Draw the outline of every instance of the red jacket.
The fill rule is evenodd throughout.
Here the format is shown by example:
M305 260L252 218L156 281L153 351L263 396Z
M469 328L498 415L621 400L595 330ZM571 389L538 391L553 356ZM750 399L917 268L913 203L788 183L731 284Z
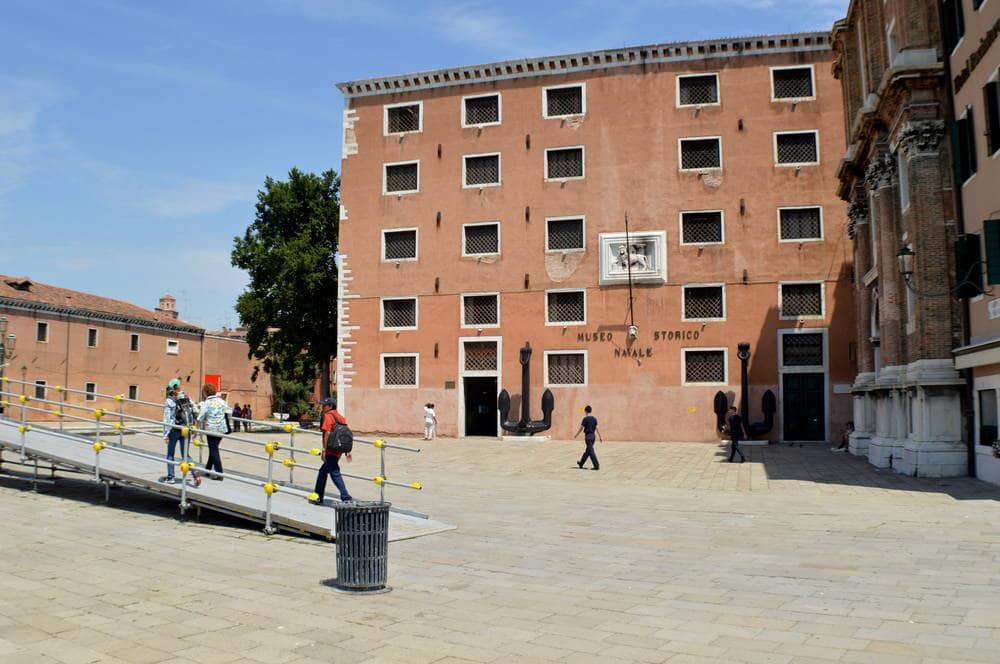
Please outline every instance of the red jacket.
M324 445L323 450L323 457L326 458L326 435L333 430L335 423L347 425L347 421L336 409L332 409L322 416L320 428L324 435L323 438ZM340 452L334 453L334 458L338 460L341 456Z

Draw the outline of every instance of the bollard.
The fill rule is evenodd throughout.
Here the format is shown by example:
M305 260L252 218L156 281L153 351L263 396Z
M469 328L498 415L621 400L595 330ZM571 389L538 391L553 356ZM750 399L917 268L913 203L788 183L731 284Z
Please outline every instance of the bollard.
M293 428L289 433L289 452L292 463L288 465L289 471L289 485L294 484L294 473L295 451L294 439L295 429Z
M357 502L353 503L340 503L336 505L335 531L337 564L337 577L331 585L338 591L357 593L388 592L387 577L389 503Z
M266 495L265 522L264 533L269 536L275 534L276 530L272 524L272 495L277 487L273 482L273 456L277 446L273 441L265 444L265 450L268 456L267 465L267 481L264 486L264 490Z

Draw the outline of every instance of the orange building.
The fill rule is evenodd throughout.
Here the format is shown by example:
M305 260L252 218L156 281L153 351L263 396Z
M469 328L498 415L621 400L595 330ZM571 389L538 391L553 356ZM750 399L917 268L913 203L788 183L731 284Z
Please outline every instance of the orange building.
M836 173L845 132L839 86L830 73L833 54L827 33L804 33L654 45L495 63L338 84L345 97L341 235L341 322L338 385L341 406L357 430L408 433L421 431L423 403L435 403L440 435L499 435L497 392L505 387L513 394L516 420L521 380L518 348L531 343L531 412L540 419L540 394L548 387L556 397L551 435L565 439L575 432L585 404L593 405L605 438L622 440L717 441L713 397L719 390L738 400L740 377L737 343L751 343L749 421L761 420L761 395L771 389L779 400L771 440L831 440L851 417L854 312L845 204L836 197Z

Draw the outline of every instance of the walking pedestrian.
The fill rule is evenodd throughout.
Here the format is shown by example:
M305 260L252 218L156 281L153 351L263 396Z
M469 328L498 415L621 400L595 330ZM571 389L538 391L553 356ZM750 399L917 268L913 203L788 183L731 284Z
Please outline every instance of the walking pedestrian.
M739 447L739 440L743 437L744 431L744 424L736 406L731 406L728 412L726 428L729 434L731 443L730 453L728 461L732 463L736 454L739 454L741 463L745 462L745 457L742 451Z
M348 502L353 500L347 489L340 470L339 461L341 453L327 451L326 440L337 424L347 425L347 421L336 409L337 403L335 399L328 397L320 402L322 411L320 427L324 442L322 455L324 460L319 470L314 488L315 498L311 498L309 502L316 504L323 504L327 476L329 476L339 491L341 502ZM349 452L346 457L349 462L353 458Z
M184 434L183 428L195 425L194 407L187 395L180 389L180 379L171 379L167 384L163 415L164 432L163 436L167 446L167 474L158 480L163 483L175 483L175 452L179 445L181 458L193 463L192 459L186 454L188 438ZM200 474L194 469L193 474L195 486L200 486L201 480Z
M224 473L222 465L220 452L221 434L231 433L231 429L228 423L228 403L218 394L214 385L206 384L203 388L203 394L204 400L201 405L198 417L198 428L205 432L209 450L208 461L205 467L210 479L221 481L223 477L216 473Z
M574 436L575 439L582 432L584 433L586 448L584 454L577 463L578 467L582 469L588 458L591 460L593 470L599 470L599 462L594 450L595 437L603 442L603 439L598 428L598 421L592 414L592 409L590 405L585 406L585 416L581 422L580 427Z
M434 440L436 433L436 415L433 403L426 403L424 409L424 440Z
M241 424L241 420L244 416L244 411L241 407L239 403L233 405L232 411L233 429L238 432Z
M251 424L250 420L252 420L253 416L252 408L250 404L247 404L244 408L243 412L243 416L246 421L244 423L244 431L248 433L251 432Z

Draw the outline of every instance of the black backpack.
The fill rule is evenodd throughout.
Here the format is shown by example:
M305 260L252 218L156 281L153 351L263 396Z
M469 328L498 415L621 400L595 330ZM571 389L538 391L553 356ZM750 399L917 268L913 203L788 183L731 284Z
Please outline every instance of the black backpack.
M328 453L337 453L346 454L351 452L353 448L353 433L347 425L338 422L334 426L333 430L328 433L326 439L326 448Z
M175 411L175 424L182 426L189 426L193 425L196 419L193 404L188 396L180 393L175 399L176 408Z

